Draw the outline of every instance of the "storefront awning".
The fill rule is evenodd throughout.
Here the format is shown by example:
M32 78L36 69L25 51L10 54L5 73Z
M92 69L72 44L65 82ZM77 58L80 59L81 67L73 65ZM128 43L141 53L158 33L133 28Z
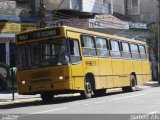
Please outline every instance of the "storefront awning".
M0 36L0 43L13 42L15 42L15 34L5 34L1 33Z
M0 35L0 39L2 37L15 37L15 34L5 34L1 33Z
M40 20L38 18L30 17L22 17L10 15L0 14L1 18L0 16L0 20L5 20L19 22L36 22Z

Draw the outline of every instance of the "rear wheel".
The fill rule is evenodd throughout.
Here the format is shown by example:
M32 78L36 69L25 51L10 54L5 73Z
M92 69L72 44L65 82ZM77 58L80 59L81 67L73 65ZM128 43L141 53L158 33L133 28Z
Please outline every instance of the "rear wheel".
M81 96L86 99L88 99L92 97L92 93L93 91L91 82L89 78L90 77L86 77L85 82L85 84L84 88L85 86L84 91L81 92Z
M106 93L106 89L100 89L98 90L94 90L94 95L99 96L105 95Z
M41 93L41 97L43 102L48 103L53 102L54 98L54 97L53 93L49 92L45 92L47 93Z
M136 89L137 82L135 77L136 76L132 75L130 77L130 86L124 87L121 89L125 92L134 92Z

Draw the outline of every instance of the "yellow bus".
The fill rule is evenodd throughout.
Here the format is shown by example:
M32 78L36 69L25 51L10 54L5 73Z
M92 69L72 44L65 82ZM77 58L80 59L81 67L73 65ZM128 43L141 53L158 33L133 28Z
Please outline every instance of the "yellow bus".
M151 79L150 70L150 65L148 57L147 44L144 42L117 36L113 35L104 34L96 32L70 27L64 26L58 26L56 27L44 28L22 33L16 35L17 53L17 64L18 70L16 75L17 79L18 93L25 95L37 94L41 94L41 97L44 102L49 102L53 100L55 94L67 93L80 92L84 98L91 98L93 94L98 95L103 95L106 91L106 89L120 87L124 92L133 91L137 85L145 83Z

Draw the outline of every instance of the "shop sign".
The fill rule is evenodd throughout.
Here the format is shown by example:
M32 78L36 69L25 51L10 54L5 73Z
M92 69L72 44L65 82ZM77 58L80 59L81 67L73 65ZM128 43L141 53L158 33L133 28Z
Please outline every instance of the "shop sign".
M36 24L34 23L13 23L1 22L0 25L0 33L17 33L27 31L36 29Z
M94 19L90 19L89 22L89 28L108 28L123 29L129 29L129 23L127 21L123 21L117 18L112 15L96 15Z
M129 22L129 28L130 28L133 29L131 28L136 29L147 29L147 23L143 22L138 22L134 21L136 22Z
M81 28L86 29L88 29L88 19L79 19L75 18L73 19L68 19L64 20L62 24L65 25L73 27Z

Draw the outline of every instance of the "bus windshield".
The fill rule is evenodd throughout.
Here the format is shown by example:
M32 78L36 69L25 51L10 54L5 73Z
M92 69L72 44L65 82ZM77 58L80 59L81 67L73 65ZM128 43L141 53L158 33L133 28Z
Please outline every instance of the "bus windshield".
M67 40L63 39L58 39L54 40L52 39L48 39L47 42L42 42L29 44L21 45L18 46L18 57L19 55L18 64L18 69L21 70L33 68L43 67L50 66L65 65L69 63L68 53L67 48Z

